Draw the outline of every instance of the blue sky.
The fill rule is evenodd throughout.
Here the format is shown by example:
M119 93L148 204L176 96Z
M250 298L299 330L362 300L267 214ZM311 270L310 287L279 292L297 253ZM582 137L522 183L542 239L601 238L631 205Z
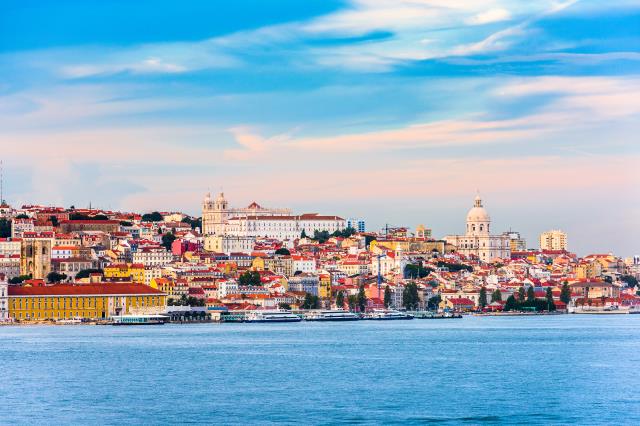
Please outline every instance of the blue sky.
M7 1L0 14L0 139L5 169L8 202L99 206L129 210L173 209L197 213L203 193L224 189L233 204L246 204L255 199L263 204L367 218L370 226L427 224L437 237L463 231L465 214L479 189L494 220L494 230L519 229L535 247L538 232L557 227L568 231L571 248L581 253L614 251L625 256L640 253L638 145L640 126L640 5L635 1L365 0L338 1L256 0L212 1Z

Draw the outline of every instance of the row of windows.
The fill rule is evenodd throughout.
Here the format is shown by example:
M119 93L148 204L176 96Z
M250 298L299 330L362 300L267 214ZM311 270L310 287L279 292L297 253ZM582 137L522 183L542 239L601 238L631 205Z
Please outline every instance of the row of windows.
M20 298L11 300L13 309L42 309L67 308L65 307L88 308L95 307L99 305L104 307L107 303L107 298L76 297L56 298L38 297L36 298ZM147 297L139 296L137 297L128 297L129 305L142 306L150 305L155 307L162 299L157 296ZM115 297L115 306L121 306L121 298Z

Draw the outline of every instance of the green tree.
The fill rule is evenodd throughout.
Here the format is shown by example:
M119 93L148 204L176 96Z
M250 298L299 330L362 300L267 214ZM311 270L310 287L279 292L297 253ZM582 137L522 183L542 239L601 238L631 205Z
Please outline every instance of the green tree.
M67 275L66 274L62 274L55 272L50 272L47 276L47 282L50 283L58 283L66 279Z
M428 276L434 269L423 267L422 265L408 264L404 270L404 279L419 278L423 278Z
M303 228L300 238L302 239L307 238L307 235L305 230Z
M286 256L290 255L290 251L286 248L282 247L280 248L278 248L275 252L276 255L286 255Z
M261 281L259 272L255 271L247 271L240 275L238 280L238 284L244 286L261 286Z
M303 304L301 306L302 309L318 309L319 307L319 297L309 293L306 293L305 296Z
M546 294L547 310L550 311L555 311L556 309L555 303L554 303L552 291L551 287L547 287Z
M442 299L440 295L435 295L428 300L427 305L428 309L431 310L437 310L442 300Z
M23 213L18 215L14 218L19 219L27 219L31 218L27 215Z
M0 219L0 238L7 238L11 237L11 221L8 220L4 218Z
M502 300L502 295L500 290L498 289L497 289L492 293L491 298L491 303L503 301Z
M11 284L20 284L24 282L26 280L28 280L32 278L32 275L30 274L26 275L22 275L14 277L8 280L8 283Z
M638 285L638 279L631 275L622 275L621 277L620 275L620 280L626 283L628 287L634 287Z
M119 225L125 227L129 227L133 226L133 223L131 221L120 221Z
M529 286L527 290L527 302L532 303L533 301L534 303L536 299L535 296L535 291L533 286Z
M53 227L57 227L59 226L59 222L57 216L53 215L52 214L49 219Z
M571 291L567 281L565 281L561 289L560 300L564 303L568 305L570 303L571 299Z
M349 306L349 309L354 312L358 303L358 299L356 295L348 295L347 301Z
M487 306L487 291L485 287L483 286L480 290L478 303L480 307L481 308L485 308L483 307Z
M171 246L176 239L176 236L172 234L174 233L172 232L168 232L162 236L162 242L161 246L165 248L169 251L171 251Z
M504 311L511 311L518 310L519 306L517 301L513 294L508 297L504 306Z
M518 301L520 302L524 302L526 295L526 291L524 287L520 287L518 291Z
M149 222L158 222L163 221L163 217L159 212L155 211L155 212L144 214L142 217L142 221Z
M171 251L173 242L176 240L176 236L171 232L168 232L162 236L162 242L161 244L166 250Z
M417 284L412 282L407 284L403 292L403 306L408 310L416 310L419 305L419 298Z
M89 278L91 274L96 273L104 274L102 273L104 273L102 269L98 269L92 268L91 269L87 269L79 271L74 278L78 279L82 279Z
M344 294L342 291L338 291L337 295L336 296L336 307L342 309L344 306Z
M449 263L445 261L438 261L437 263L438 267L446 268L451 272L457 272L465 270L469 272L473 272L473 267L469 265L460 264L456 263Z
M315 230L313 239L317 241L322 244L326 242L331 236L328 231L321 231Z
M367 299L364 284L360 285L359 291L357 297L357 302L360 312L365 312L367 304Z
M283 302L278 304L279 309L287 310L291 310L291 305L287 303Z
M385 308L389 308L391 304L391 291L389 286L388 285L385 287L384 296L384 304Z

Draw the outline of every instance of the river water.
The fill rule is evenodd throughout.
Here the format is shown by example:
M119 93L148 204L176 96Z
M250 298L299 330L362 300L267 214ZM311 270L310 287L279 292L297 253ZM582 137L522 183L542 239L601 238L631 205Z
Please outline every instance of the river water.
M52 326L0 327L0 424L158 424L177 423L260 424L290 423L315 424L462 424L640 424L640 315L600 316L567 315L523 317L466 317L462 319L340 323L256 324L209 324L119 327L103 326Z

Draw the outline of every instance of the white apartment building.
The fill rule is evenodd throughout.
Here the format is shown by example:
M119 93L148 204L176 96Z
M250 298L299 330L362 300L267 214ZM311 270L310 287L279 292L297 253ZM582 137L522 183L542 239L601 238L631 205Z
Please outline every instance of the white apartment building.
M312 273L316 271L316 260L313 258L309 258L302 256L297 256L295 255L291 257L293 264L292 270L293 268L294 273L299 271L305 273Z
M142 247L137 250L133 255L133 263L143 264L145 267L150 266L163 266L171 263L173 259L173 255L162 247Z
M11 234L12 238L22 238L25 232L34 232L35 230L34 219L30 218L14 218L11 222Z
M228 219L227 230L228 235L270 238L281 240L292 240L300 237L303 231L309 236L313 236L315 231L325 231L332 233L346 228L346 221L342 218L338 216L324 216L313 213L291 216L247 216Z
M204 249L211 252L228 254L233 253L250 253L253 251L255 244L255 238L250 236L217 235L206 235L204 241Z
M20 255L21 251L21 239L7 238L5 239L0 239L0 256L7 256Z

